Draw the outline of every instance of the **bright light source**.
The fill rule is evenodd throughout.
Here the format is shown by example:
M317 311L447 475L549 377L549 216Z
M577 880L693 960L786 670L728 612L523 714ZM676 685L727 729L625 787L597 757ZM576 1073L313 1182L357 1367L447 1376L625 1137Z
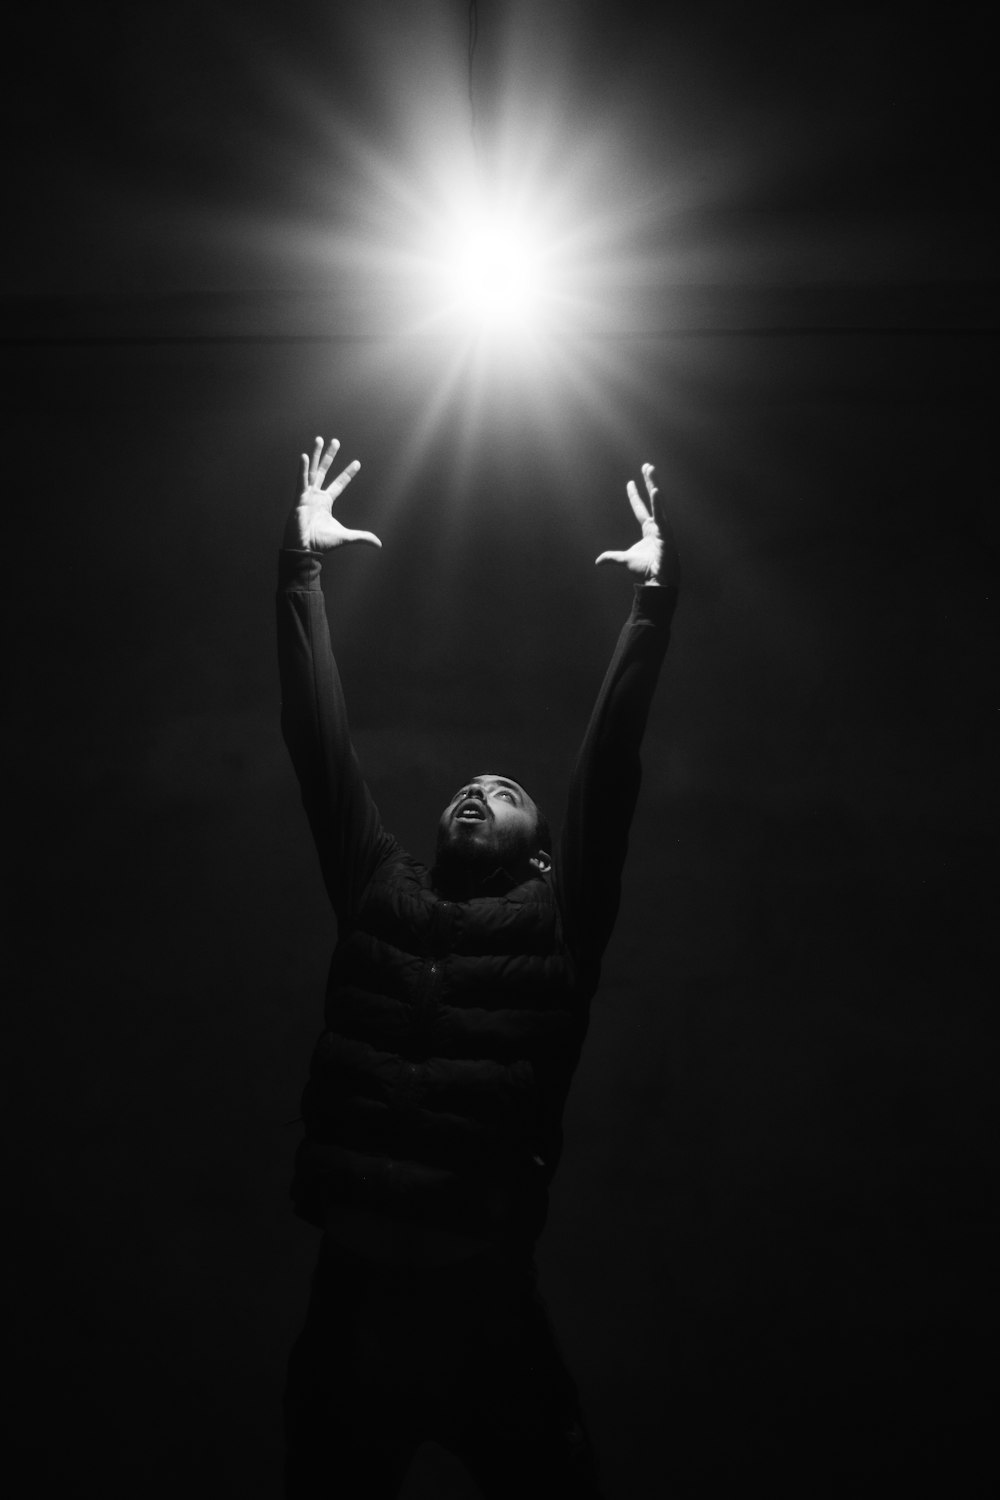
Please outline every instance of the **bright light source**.
M510 213L483 210L467 217L459 226L452 258L456 301L469 320L486 328L501 328L512 324L524 326L530 322L544 294L543 256L537 243L525 225Z
M426 264L436 284L437 315L455 319L479 336L524 338L537 331L552 297L552 249L545 241L541 225L531 221L521 207L499 198L491 203L478 195L470 202L458 205L436 222L432 245L428 244Z

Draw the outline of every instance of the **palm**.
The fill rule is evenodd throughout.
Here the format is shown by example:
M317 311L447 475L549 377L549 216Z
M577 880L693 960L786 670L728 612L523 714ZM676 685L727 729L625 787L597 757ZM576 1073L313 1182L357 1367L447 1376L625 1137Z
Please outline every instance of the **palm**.
M309 485L303 490L298 503L299 522L303 535L303 542L309 550L324 551L361 538L361 534L346 527L332 514L333 496L330 490L324 491L316 486Z
M312 456L302 454L302 487L297 503L294 520L301 548L312 551L327 551L339 546L356 542L380 547L381 543L374 533L347 528L333 514L333 504L361 468L355 460L324 488L324 482L340 446L338 440L332 439L324 451L322 438L317 438Z
M652 522L645 522L643 528L643 536L617 558L631 573L644 578L657 578L663 549L658 530Z

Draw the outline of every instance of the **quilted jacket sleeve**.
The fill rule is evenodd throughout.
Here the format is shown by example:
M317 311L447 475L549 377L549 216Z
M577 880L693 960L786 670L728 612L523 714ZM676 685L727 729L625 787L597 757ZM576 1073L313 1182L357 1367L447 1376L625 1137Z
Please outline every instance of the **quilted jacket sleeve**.
M621 877L628 846L629 832L641 781L640 748L656 683L669 640L670 625L677 599L676 588L635 586L632 611L622 631L597 698L570 783L568 807L555 871L570 945L584 965L597 966L613 929L619 906Z
M332 649L320 579L320 557L314 553L288 550L280 553L277 604L277 637L282 696L281 728L296 771L330 899L339 920L349 922L377 864L394 848L394 841L382 828L378 811L362 776L351 740L346 705Z

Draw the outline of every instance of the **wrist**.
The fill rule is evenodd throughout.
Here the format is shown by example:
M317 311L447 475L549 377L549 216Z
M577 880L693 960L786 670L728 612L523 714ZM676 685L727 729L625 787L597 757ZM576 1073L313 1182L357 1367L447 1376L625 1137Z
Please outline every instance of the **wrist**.
M295 507L289 515L286 522L282 543L283 550L309 550L304 534L303 517L299 507Z

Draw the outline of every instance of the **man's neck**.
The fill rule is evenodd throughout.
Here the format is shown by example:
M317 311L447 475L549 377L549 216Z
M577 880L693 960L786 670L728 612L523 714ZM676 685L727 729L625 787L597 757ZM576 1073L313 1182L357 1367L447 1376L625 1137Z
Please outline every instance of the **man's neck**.
M451 866L434 866L431 872L433 889L440 895L453 900L469 900L477 897L502 896L536 875L534 868L529 865L518 874L499 864L486 874L467 866Z

